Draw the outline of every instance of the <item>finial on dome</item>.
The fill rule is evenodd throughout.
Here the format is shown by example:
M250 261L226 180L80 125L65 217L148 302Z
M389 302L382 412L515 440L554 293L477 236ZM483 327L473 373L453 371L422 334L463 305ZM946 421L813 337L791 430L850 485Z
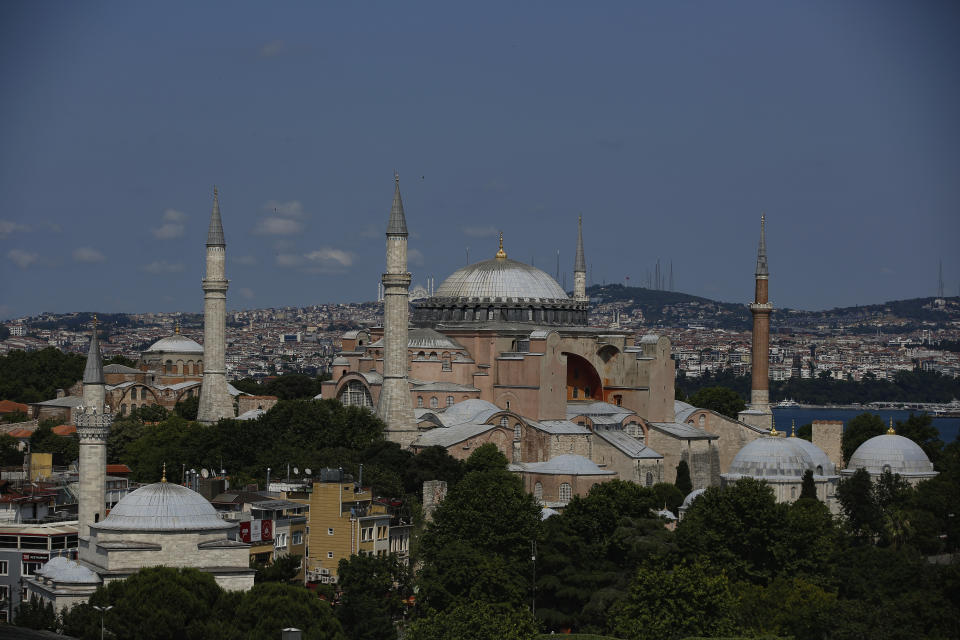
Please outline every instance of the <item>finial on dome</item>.
M770 436L774 437L778 437L780 435L775 426L775 420L771 414L771 421L772 425L770 433Z
M887 435L894 435L897 433L896 432L893 425L893 418L891 415L889 422L889 427L887 431L886 432Z
M161 480L162 484L167 482L166 473L166 464L164 460L162 470L162 476Z
M496 254L496 258L503 259L507 258L507 255L503 248L503 233L504 232L500 231L499 236L499 249Z
M791 436L789 437L797 438L796 434L795 419L791 419Z
M96 313L94 313L92 319L94 330L97 326L98 322L98 317Z
M175 320L175 324L174 331L176 335L179 335L181 330L180 326L180 322L179 320Z

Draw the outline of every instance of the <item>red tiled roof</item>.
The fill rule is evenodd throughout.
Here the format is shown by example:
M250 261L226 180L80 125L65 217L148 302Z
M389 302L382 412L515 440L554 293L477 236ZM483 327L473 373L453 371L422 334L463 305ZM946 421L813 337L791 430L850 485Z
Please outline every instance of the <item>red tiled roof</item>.
M59 425L52 428L51 431L55 434L59 436L67 436L72 435L76 433L76 426L72 425Z
M117 475L128 474L133 471L127 465L123 464L106 464L106 473L112 475Z
M15 438L28 438L34 433L30 429L19 428L11 431L7 434Z
M8 400L0 400L0 413L12 413L19 412L28 413L30 409L28 405Z

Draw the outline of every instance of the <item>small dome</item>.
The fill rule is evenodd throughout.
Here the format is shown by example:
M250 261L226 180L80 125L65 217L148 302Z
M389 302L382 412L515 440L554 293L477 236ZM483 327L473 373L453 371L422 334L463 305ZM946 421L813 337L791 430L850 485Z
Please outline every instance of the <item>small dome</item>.
M100 577L90 569L72 560L62 557L54 557L41 567L36 573L54 581L62 583L85 584L97 584L101 582Z
M99 523L91 525L92 528L108 530L135 531L207 530L232 528L236 526L220 518L211 503L197 493L183 486L166 482L158 482L137 489L120 500L105 519Z
M690 508L693 502L702 495L705 491L705 489L697 489L690 492L685 498L680 508L681 511L685 511Z
M722 475L734 480L740 477L749 477L771 481L780 480L792 480L799 481L808 469L818 475L835 475L835 469L824 452L814 445L799 438L790 438L769 436L759 438L745 445L737 454L731 464L728 473Z
M894 434L884 434L869 439L858 447L849 461L845 475L850 475L860 468L864 468L872 475L880 475L886 471L903 476L932 476L936 475L931 462L920 446L908 438Z
M188 353L203 354L203 346L193 340L178 333L161 339L154 343L145 351L148 353Z
M336 356L332 362L332 366L349 366L350 363L348 359L342 356Z
M435 291L434 298L477 298L481 299L508 298L523 300L570 300L565 291L551 276L536 267L506 258L494 258L461 268L448 277Z

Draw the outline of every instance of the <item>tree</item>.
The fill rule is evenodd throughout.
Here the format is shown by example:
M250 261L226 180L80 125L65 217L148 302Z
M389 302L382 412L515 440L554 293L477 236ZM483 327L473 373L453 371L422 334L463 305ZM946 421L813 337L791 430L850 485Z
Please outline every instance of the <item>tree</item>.
M656 483L651 488L656 505L660 507L665 507L676 515L681 505L687 494L683 493L676 485L672 485L668 483Z
M615 632L619 637L629 640L663 640L684 638L690 636L706 636L713 637L733 634L736 628L737 600L724 573L716 572L702 564L682 564L671 568L645 568L638 571L626 599L614 608Z
M354 555L347 559L341 559L338 568L338 585L342 592L340 603L336 610L336 615L350 640L396 640L397 633L394 623L402 617L405 609L404 600L411 592L411 578L409 568L394 555L384 556Z
M477 448L468 458L464 465L464 472L467 473L475 471L500 470L506 469L508 461L505 455L492 443L486 443Z
M59 628L56 614L51 603L45 603L32 593L29 601L24 601L18 606L15 622L17 626L38 630L46 630L55 631Z
M692 406L711 410L731 418L736 419L738 413L744 410L746 405L742 397L735 390L725 387L708 387L701 389L691 396L688 401Z
M812 470L807 469L804 473L801 486L800 499L812 499L817 500L817 492Z
M936 463L942 454L944 444L939 436L939 431L933 425L931 415L924 413L917 415L911 413L907 421L898 421L895 429L898 434L914 441L922 448L930 460Z
M133 368L137 367L137 362L120 354L116 354L109 358L104 360L102 364L107 365L115 364Z
M302 564L302 556L295 554L288 554L279 557L268 564L257 564L253 566L257 571L255 578L255 583L270 582L292 583L296 581Z
M5 467L9 466L22 465L24 460L24 453L19 448L19 443L15 438L5 433L0 435L0 465Z
M869 413L861 413L847 423L842 435L841 447L844 461L848 462L858 447L867 440L875 436L884 434L886 429L881 418L877 415Z
M195 395L183 399L176 403L174 410L175 413L186 420L192 421L196 421L199 408L199 395Z
M0 357L0 398L26 403L43 401L54 397L58 389L67 389L82 378L85 365L85 358L78 354L65 354L52 346L44 349L32 352L12 351L8 354Z
M879 533L882 527L883 519L883 513L881 507L877 504L873 488L873 483L868 472L861 468L856 471L853 475L840 481L837 490L837 497L841 505L841 509L851 533L858 538L866 538Z
M29 442L30 452L38 452L53 454L53 464L64 466L79 458L79 441L76 435L59 436L53 433L51 423L46 421L40 424L30 437Z
M241 596L235 610L234 620L244 639L279 638L280 630L291 627L302 628L304 640L347 640L329 605L304 587L274 582L258 584Z
M688 495L693 489L693 485L691 480L689 466L685 459L681 459L676 468L676 475L675 486L684 496Z
M406 636L407 640L532 640L536 634L536 626L530 611L524 607L511 608L493 605L483 602L461 604L445 612L436 613L416 621L412 624Z
M806 423L797 428L796 433L796 437L804 439L808 441L812 441L812 423Z

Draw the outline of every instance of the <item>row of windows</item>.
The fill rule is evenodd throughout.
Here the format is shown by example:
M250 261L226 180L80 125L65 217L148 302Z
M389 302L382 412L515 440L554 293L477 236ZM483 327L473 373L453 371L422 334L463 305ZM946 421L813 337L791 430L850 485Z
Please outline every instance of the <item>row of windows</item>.
M171 360L167 360L164 364L164 372L168 374L180 373L189 375L202 373L202 361L197 362L195 365L192 360L185 363L179 360L176 364Z
M429 407L435 409L439 407L439 400L436 396L432 396L429 400ZM417 396L417 408L424 408L424 396ZM454 396L446 396L446 407L452 406L455 402Z

